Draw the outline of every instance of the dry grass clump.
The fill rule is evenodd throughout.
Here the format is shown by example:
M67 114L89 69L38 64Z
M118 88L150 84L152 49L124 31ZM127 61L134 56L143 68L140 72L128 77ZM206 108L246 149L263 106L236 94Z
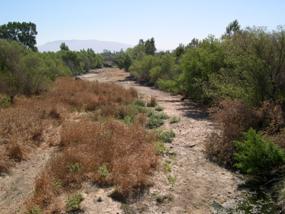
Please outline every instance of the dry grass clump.
M128 126L119 121L109 120L103 123L94 122L86 120L77 122L67 122L63 125L61 133L61 151L56 157L51 160L42 176L39 179L33 200L38 205L45 209L46 205L46 201L51 201L45 197L52 198L60 193L51 186L55 181L59 184L58 189L64 191L72 191L81 187L81 183L85 181L95 182L99 185L112 185L116 186L116 192L123 197L129 197L134 193L150 185L149 177L157 164L157 157L153 143L155 136L147 132L144 129L138 122ZM47 189L48 194L43 193L47 186L52 187ZM46 175L49 175L48 182ZM52 190L52 194L48 192Z
M235 149L233 141L239 139L242 133L246 131L251 127L256 127L259 123L259 118L256 114L255 111L245 104L239 101L226 100L221 102L213 115L214 120L218 122L221 126L221 133L212 133L209 137L208 141L206 145L206 153L208 158L224 166L231 167L233 163L233 154Z
M120 104L128 104L132 102L137 96L137 92L133 89L125 89L115 84L109 83L90 82L78 80L74 80L71 78L66 77L64 78L59 78L55 83L53 88L48 95L59 102L63 103L78 110L88 111L92 111L96 110L101 107L108 107L112 109L112 106L116 106ZM109 114L113 114L112 110Z
M28 106L24 108L22 107L14 107L0 110L0 135L3 140L7 140L8 142L12 139L18 142L23 141L21 142L29 143L37 141L40 138L36 137L42 134L43 128L43 122L40 118L40 113L35 111L30 107Z
M4 154L0 156L0 161L2 165L6 165L5 172L10 167L14 165L13 162L18 162L24 159L23 148L30 147L34 147L38 145L43 141L43 136L44 124L40 117L39 112L33 111L32 106L23 107L19 106L20 107L15 106L10 108L0 109L0 147ZM4 166L0 168L4 170Z
M19 162L27 158L28 153L32 151L46 141L45 136L48 128L55 123L51 122L55 121L57 127L63 120L63 112L67 112L62 105L53 103L45 96L39 96L37 97L16 97L14 104L6 108L0 109L0 147L1 151L0 160L0 172L8 172L9 168L15 165L15 162Z

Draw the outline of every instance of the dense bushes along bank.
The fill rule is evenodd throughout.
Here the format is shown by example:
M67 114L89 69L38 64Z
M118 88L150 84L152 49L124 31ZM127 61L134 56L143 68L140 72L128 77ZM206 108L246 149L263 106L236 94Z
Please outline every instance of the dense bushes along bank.
M284 142L285 126L284 112L285 108L285 30L282 26L270 32L264 28L252 27L242 29L236 20L229 24L224 35L220 38L210 36L202 40L193 39L187 46L181 45L171 52L155 52L156 48L153 39L145 41L141 40L137 46L119 54L117 58L118 66L127 70L140 82L167 91L181 94L196 101L213 107L213 117L221 125L221 134L213 134L209 138L206 150L208 158L227 168L239 170L243 173L267 182L273 178L281 181L283 176L285 141ZM279 199L283 205L285 196L281 195ZM247 133L244 137L243 133Z

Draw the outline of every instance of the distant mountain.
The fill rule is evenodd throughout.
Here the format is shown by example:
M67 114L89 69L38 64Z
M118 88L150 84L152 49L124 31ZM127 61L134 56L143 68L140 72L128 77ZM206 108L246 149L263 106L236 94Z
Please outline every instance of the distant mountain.
M43 52L46 51L58 51L60 48L60 44L64 42L71 50L78 51L78 50L92 48L95 52L99 53L104 51L105 50L115 51L119 51L122 49L124 50L130 47L132 47L132 45L116 42L105 41L91 40L58 40L56 41L48 42L48 43L38 46L39 51Z

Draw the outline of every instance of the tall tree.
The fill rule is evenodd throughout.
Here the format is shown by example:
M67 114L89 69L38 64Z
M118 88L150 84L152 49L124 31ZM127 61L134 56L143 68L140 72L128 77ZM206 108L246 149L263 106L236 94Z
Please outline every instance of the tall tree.
M241 28L240 24L239 24L238 20L236 20L232 21L227 27L226 30L226 34L227 36L231 36L236 33L239 32L240 32Z
M155 43L155 42L154 38L152 38L146 41L145 42L145 53L148 55L154 55L156 50Z
M10 22L7 24L1 25L0 28L0 38L10 40L14 40L21 43L28 48L29 48L35 51L37 50L36 45L36 37L37 33L36 26L34 23L28 22L21 22L23 23L17 22Z

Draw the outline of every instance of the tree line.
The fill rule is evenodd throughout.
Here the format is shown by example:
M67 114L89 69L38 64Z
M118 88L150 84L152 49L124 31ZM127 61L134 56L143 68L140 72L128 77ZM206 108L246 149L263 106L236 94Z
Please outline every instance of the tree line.
M0 92L8 94L12 102L17 94L31 95L40 93L46 90L50 82L56 79L56 77L64 75L77 75L88 72L91 69L102 67L103 59L101 55L97 54L91 49L76 51L71 51L65 43L61 44L59 52L47 52L41 53L37 51L36 40L37 31L35 23L19 22L11 22L0 26Z
M255 106L259 105L264 101L271 100L285 104L285 31L283 27L278 27L276 30L268 31L264 28L254 27L249 27L242 29L236 20L229 24L224 35L220 38L215 38L213 35L201 40L194 39L187 45L180 45L174 51L155 52L154 38L145 42L142 39L137 46L117 55L117 63L119 67L128 70L139 82L155 86L160 89L181 94L197 101L210 104L225 98L240 99L249 104Z

